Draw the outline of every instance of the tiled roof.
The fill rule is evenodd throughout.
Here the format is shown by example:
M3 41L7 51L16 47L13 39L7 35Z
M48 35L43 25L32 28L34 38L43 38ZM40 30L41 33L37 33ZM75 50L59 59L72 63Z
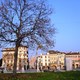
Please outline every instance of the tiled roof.
M48 53L51 54L63 53L63 52L56 51L52 50L49 50Z
M66 53L66 55L76 55L80 54L79 52L74 52L70 53Z

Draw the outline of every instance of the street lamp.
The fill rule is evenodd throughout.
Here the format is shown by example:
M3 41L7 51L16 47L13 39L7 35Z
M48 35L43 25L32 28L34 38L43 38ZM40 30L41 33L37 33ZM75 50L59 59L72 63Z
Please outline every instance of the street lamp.
M36 50L36 65L37 73L39 71L39 67L38 58L38 49L41 49L42 47L42 45L38 45L37 49Z

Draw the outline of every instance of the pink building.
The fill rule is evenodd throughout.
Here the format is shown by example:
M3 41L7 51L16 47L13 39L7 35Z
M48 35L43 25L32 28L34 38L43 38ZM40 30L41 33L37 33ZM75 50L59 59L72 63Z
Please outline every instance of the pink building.
M31 57L29 61L29 64L30 68L34 68L35 70L36 66L36 57Z
M72 53L67 53L66 56L66 58L70 58L72 61L72 65L73 69L80 68L80 53L78 52L70 52Z

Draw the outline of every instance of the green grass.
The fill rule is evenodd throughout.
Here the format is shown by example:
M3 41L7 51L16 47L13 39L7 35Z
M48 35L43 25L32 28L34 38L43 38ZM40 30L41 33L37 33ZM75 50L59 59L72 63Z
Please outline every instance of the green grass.
M8 74L3 73L2 75L0 72L0 80L80 80L80 72L78 71L73 71L75 72L72 71L70 72L52 72L38 73L19 73L14 76L11 74L10 73Z

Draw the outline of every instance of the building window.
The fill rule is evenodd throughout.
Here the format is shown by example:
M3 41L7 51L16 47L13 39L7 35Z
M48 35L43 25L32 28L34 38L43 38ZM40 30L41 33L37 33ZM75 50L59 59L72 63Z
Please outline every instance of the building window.
M20 53L22 52L20 51L19 51Z
M47 66L47 63L45 63L45 66Z
M25 54L28 52L24 51L24 55Z
M21 57L21 54L19 54L19 57Z
M47 61L45 58L45 63Z
M78 68L78 66L80 65L76 64L76 68Z

